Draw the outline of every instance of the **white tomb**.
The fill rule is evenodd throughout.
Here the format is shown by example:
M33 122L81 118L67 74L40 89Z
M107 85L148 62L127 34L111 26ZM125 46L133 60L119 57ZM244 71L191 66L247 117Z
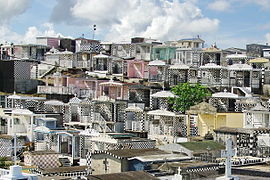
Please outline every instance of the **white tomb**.
M179 166L178 168L178 173L174 175L175 176L171 179L174 180L182 180L183 176L182 178L181 172L181 168Z

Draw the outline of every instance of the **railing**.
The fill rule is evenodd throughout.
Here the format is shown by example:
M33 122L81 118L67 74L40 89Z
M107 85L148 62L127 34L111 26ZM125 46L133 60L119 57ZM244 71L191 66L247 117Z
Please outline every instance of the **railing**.
M1 126L0 128L1 134L7 134L7 128L8 130L7 126Z
M79 89L79 91L78 96L83 97L87 97L94 98L95 96L95 91L94 91L90 89Z
M198 79L196 78L190 78L189 77L188 82L192 84L196 84L198 81Z
M74 66L74 62L71 60L60 60L60 66L67 68L73 68Z
M216 85L220 86L221 84L221 83L220 79L210 78L202 78L201 80L201 84L205 85L209 85L218 86Z
M63 87L49 86L38 86L38 93L41 94L71 94L69 95L73 94L73 88L68 87L64 87L63 85Z
M90 66L88 61L78 61L75 63L75 67L78 68L89 68Z
M92 116L81 116L80 121L82 123L86 123L90 124L92 120L91 117Z
M165 77L162 75L150 75L149 80L151 82L161 82L165 81Z

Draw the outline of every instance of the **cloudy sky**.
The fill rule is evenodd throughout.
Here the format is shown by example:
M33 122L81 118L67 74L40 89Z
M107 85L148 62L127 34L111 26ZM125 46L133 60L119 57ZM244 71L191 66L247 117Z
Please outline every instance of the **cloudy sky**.
M97 24L96 39L104 41L128 41L130 37L137 36L150 37L164 41L192 37L199 35L204 39L209 46L216 42L218 46L222 48L233 47L244 47L248 43L263 43L270 42L270 0L0 0L0 42L29 43L35 43L35 37L43 35L53 36L80 37L83 33L87 38L92 38L92 25Z

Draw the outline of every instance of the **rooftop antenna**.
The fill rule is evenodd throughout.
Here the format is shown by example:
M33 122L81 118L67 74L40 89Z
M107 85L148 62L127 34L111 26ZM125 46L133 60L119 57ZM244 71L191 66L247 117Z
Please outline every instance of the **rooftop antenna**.
M96 25L94 23L93 28L93 38L92 38L94 41L95 37Z

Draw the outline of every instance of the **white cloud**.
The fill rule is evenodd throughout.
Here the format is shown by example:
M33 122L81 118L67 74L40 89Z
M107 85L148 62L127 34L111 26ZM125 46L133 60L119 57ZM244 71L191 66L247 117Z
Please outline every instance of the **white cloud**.
M15 17L25 12L28 7L29 7L32 0L0 0L0 8L1 6L0 15L0 24L8 23L8 21L14 17Z
M215 1L209 4L208 3L208 8L212 10L219 11L227 11L229 10L231 5L230 2L231 1L225 0L215 0Z
M220 12L228 11L232 10L242 5L248 5L253 4L259 6L263 9L269 9L270 7L270 0L213 0L212 2L208 4L208 8L215 11L222 11Z
M270 8L270 0L246 0L246 3L254 3L260 6L264 9L266 9ZM244 0L243 2L245 2Z
M266 42L270 44L270 33L268 33L265 35L266 41Z
M7 26L1 26L0 29L0 43L11 42L18 44L27 43L36 43L36 37L39 36L45 36L56 37L60 36L63 37L63 35L59 33L57 33L54 29L54 25L51 23L45 23L40 26L41 27L36 27L34 26L28 27L27 31L23 34L19 34L15 32L14 32Z
M90 25L97 24L97 33L104 32L108 33L105 40L128 40L133 36L140 36L149 37L166 40L178 39L187 36L196 36L194 35L213 32L217 30L220 22L216 19L211 19L203 16L202 12L195 4L196 1L184 1L184 2L177 0L130 0L83 0L77 0L68 7L65 6L65 15L72 18L72 20L76 19L76 22L83 22L82 24L86 24ZM55 12L54 11L52 20L69 23L70 18L66 19L62 17ZM58 0L57 7L61 7L60 3L65 3L61 0Z

